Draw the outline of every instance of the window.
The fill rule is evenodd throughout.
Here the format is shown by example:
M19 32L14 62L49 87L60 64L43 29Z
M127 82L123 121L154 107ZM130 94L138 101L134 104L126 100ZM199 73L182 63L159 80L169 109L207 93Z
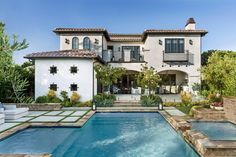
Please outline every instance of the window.
M79 39L77 37L73 37L72 40L72 49L79 49Z
M72 92L73 91L77 91L77 87L78 89L77 84L71 84L70 88Z
M57 91L57 84L53 84L55 83L49 85L51 86L49 87L51 91L52 90Z
M165 52L168 53L184 53L184 39L180 38L173 38L171 39L165 39Z
M88 50L90 50L90 39L87 37L85 37L83 41L83 49Z
M51 66L50 69L50 74L56 74L57 72L57 67L55 66Z
M76 71L78 71L76 66L72 66L70 69L71 73L74 74L78 72Z
M122 49L124 52L124 49L130 49L131 50L130 53L131 51L130 56L131 61L140 61L140 57L139 59L140 55L140 47L138 46L123 46Z

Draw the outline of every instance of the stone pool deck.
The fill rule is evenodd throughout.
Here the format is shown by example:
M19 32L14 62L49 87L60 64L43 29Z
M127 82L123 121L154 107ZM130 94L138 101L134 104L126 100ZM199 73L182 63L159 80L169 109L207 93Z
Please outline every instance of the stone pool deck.
M0 125L0 140L10 135L15 133L20 130L24 129L31 126L53 126L51 127L64 126L81 127L91 118L94 113L99 112L159 112L169 123L174 129L182 135L186 142L195 147L195 148L202 157L236 157L236 141L212 141L202 134L198 132L191 130L191 125L190 121L194 118L186 115L174 107L164 107L164 110L160 110L156 107L98 107L96 112L91 110L88 108L64 108L58 111L30 111L29 115L15 121L8 121L4 126ZM37 155L31 154L26 155L21 154L17 155L10 155L16 157L47 157L52 156L49 154L39 154ZM8 157L9 155L0 155L0 157Z

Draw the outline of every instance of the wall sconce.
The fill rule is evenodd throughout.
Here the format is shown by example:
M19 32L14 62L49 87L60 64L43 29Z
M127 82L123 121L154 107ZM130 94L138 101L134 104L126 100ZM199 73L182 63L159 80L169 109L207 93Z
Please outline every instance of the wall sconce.
M96 38L94 43L96 44L99 44L99 40L97 39Z
M70 40L66 38L65 41L66 44L70 44Z
M118 51L120 51L120 47L118 47Z
M159 40L159 45L162 45L163 44L162 40Z
M189 43L191 45L193 45L193 42L190 38Z

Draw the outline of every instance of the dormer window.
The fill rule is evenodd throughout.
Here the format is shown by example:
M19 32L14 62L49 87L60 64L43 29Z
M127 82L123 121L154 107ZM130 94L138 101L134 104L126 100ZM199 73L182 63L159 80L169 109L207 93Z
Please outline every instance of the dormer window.
M76 66L72 66L70 69L70 72L73 74L77 73L78 70Z
M72 49L79 49L79 39L77 37L73 37L72 40Z
M53 65L53 66L50 67L50 74L56 74L57 72L57 67Z
M87 37L85 37L83 41L83 49L86 50L90 50L90 39Z

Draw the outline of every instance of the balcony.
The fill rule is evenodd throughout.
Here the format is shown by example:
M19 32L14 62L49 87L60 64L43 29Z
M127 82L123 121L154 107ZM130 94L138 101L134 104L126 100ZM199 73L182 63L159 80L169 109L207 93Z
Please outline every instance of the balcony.
M144 62L144 57L142 54L141 56L139 52L137 52L128 50L120 51L113 51L107 50L109 51L103 51L102 57L104 61L108 62L119 63L131 63Z
M163 62L168 63L172 63L172 64L174 63L179 64L180 62L190 64L194 64L194 54L190 53L187 49L184 53L165 53L167 52L163 51Z

